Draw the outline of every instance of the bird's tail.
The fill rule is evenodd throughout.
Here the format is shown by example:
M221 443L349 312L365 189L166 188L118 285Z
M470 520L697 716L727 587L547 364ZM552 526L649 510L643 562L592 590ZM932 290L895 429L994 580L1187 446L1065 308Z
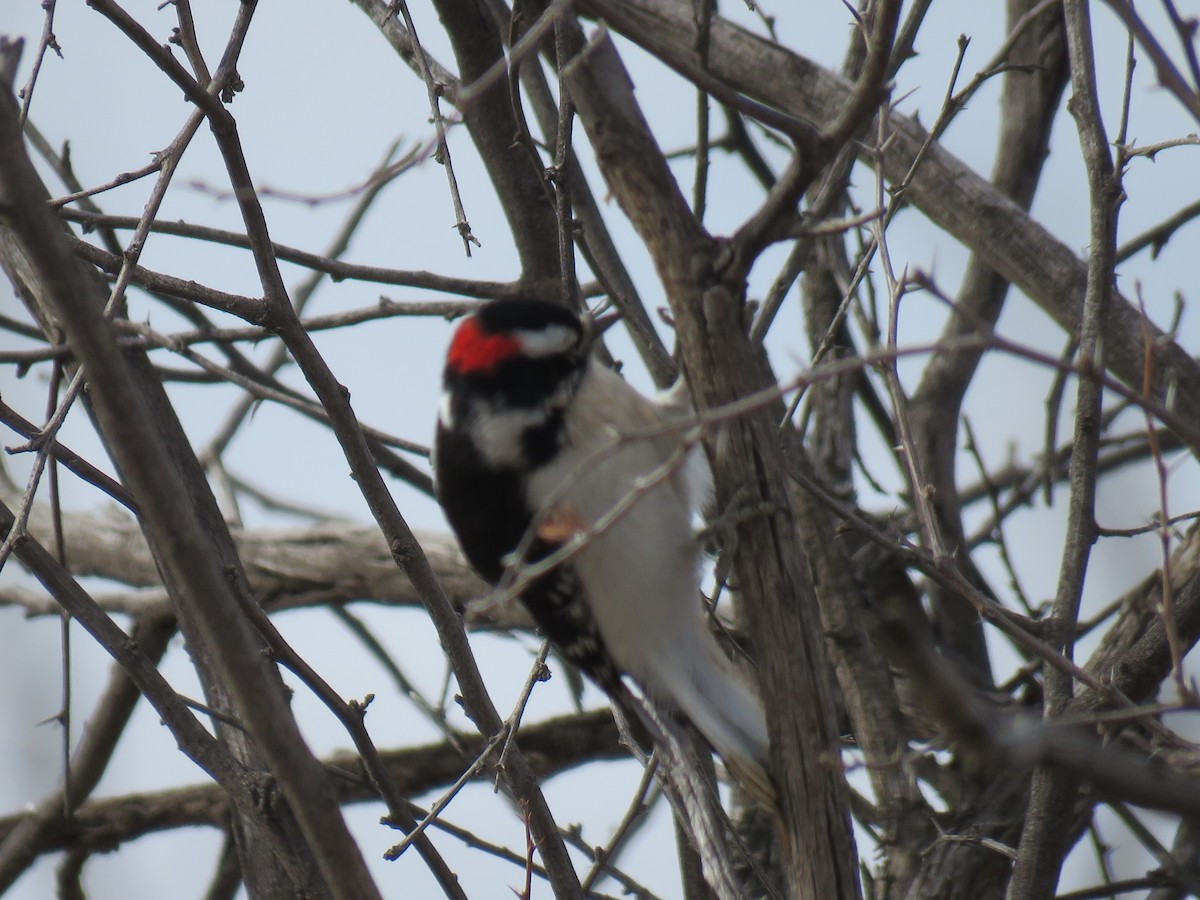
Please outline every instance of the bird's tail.
M692 665L682 673L671 673L664 679L670 694L669 698L700 732L721 757L736 780L759 800L773 808L775 801L775 790L768 769L769 738L764 708L757 690L745 673L726 657L710 633L706 631L691 657Z

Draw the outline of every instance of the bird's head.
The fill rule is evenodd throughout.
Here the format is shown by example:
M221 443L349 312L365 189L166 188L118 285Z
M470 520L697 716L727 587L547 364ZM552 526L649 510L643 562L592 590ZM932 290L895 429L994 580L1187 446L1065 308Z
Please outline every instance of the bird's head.
M451 395L466 393L484 397L513 409L535 409L573 392L583 375L595 340L615 319L582 318L564 307L540 301L523 299L504 299L485 304L459 324L450 343L443 375L445 391Z

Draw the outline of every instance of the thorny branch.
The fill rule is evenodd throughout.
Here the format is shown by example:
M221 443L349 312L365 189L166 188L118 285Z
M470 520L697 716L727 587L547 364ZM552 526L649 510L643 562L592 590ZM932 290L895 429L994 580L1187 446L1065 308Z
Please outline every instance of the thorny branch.
M1195 709L1190 652L1200 637L1200 531L1195 524L1200 381L1189 275L1176 274L1200 215L1193 184L1158 174L1195 151L1200 79L1195 22L1168 0L1157 17L1124 0L1102 4L1125 44L1125 79L1114 94L1094 61L1122 57L1082 2L1009 0L1004 28L990 34L950 6L863 0L832 33L790 8L759 12L677 0L436 3L439 20L385 0L356 0L366 36L396 55L384 77L339 65L338 94L305 118L371 148L407 138L334 191L273 192L273 162L308 164L299 135L260 154L255 103L274 97L257 22L275 12L246 2L219 27L207 8L181 0L139 19L111 0L67 7L50 0L29 20L25 68L0 44L0 72L19 93L4 176L34 147L55 188L28 202L29 177L0 198L0 263L31 314L0 316L6 381L0 421L8 431L0 613L15 641L64 606L117 662L102 701L61 715L86 724L57 786L0 822L0 888L58 851L60 890L83 892L92 855L152 833L208 824L228 835L209 893L272 897L388 894L360 865L377 831L342 832L333 805L375 801L426 855L421 865L447 896L472 896L476 869L537 897L541 879L559 897L662 893L661 873L615 867L620 848L658 839L645 806L654 763L606 813L554 791L553 816L533 780L574 769L591 785L623 750L606 711L515 728L542 670L540 657L507 719L488 696L522 680L489 667L492 647L532 647L527 616L509 599L547 567L567 561L591 535L530 566L518 553L498 594L472 576L446 534L408 528L432 486L426 463L438 350L447 323L490 298L530 296L619 307L651 381L664 389L685 368L699 411L613 441L673 440L679 448L596 527L607 528L701 447L715 465L718 500L703 535L714 553L714 618L756 663L772 706L787 839L747 814L738 831L778 896L905 898L1097 897L1144 888L1157 900L1195 890L1196 749L1186 738ZM160 152L102 169L58 76L128 91L87 59L78 24L96 31L101 15L115 26L104 33L188 106L151 110L168 134L131 138ZM94 797L143 696L211 782L152 794ZM357 751L298 766L276 664L327 705ZM150 480L158 438L122 439L141 423L136 402L108 408L128 360L144 360L126 398L159 390L199 450L175 433L173 492ZM415 197L446 195L430 162L444 162L468 267L394 236L398 218L440 228ZM319 664L299 651L310 621L329 622L380 670L364 690L346 687L354 659ZM463 789L495 768L506 779L498 841L484 821L453 825ZM185 701L157 669L179 627L204 679L226 689ZM1090 199L1062 192L1056 165L1071 152L1059 97L1068 76ZM420 747L404 719L393 747L375 747L393 692L444 742ZM996 145L991 175L976 172L945 145L967 131ZM43 416L48 366L65 370L95 426L64 402ZM389 133L371 137L339 109L361 95ZM840 75L806 58L812 40L845 47ZM288 235L270 202L287 202L287 224L320 220L325 240ZM924 93L909 69L916 52L947 87ZM1174 811L1161 843L1134 806ZM336 520L315 510L365 503L373 522ZM198 583L224 611L219 629L189 597ZM293 826L260 828L263 803L296 812ZM192 502L217 492L203 528L188 525ZM222 167L197 168L209 127ZM387 392L346 394L362 369ZM410 109L391 92L406 76L422 100ZM109 316L81 332L84 296ZM63 505L40 472L61 462ZM1129 235L1116 224L1123 190L1130 192ZM571 672L563 698L594 699ZM1143 848L1143 858L1105 856L1113 843ZM703 898L708 889L682 872L678 890ZM297 440L288 430L301 416L320 425ZM1147 126L1151 95L1172 110ZM196 540L190 558L173 555L172 539ZM836 837L853 815L861 845ZM378 298L379 283L406 289L403 298ZM9 578L18 564L48 586ZM21 245L32 219L53 225ZM188 254L235 264L196 268ZM412 798L444 789L427 811ZM106 495L125 509L88 510ZM393 500L378 468L398 478Z

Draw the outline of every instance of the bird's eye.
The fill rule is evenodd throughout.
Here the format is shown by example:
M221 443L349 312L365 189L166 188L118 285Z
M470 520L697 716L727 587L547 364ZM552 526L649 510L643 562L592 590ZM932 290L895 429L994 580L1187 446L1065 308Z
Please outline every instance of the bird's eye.
M564 325L551 325L535 330L519 330L514 333L520 342L524 354L531 358L541 358L568 353L576 347L581 339L579 331Z

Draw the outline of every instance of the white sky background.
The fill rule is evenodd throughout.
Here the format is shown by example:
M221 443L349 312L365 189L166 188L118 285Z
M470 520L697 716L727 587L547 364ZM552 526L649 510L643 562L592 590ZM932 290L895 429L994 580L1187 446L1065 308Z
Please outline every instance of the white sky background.
M409 146L431 140L424 88L358 10L345 2L261 2L239 68L246 87L233 104L251 172L260 186L310 196L336 192L364 181L397 136ZM172 85L106 21L77 2L58 6L54 28L66 58L46 57L30 118L56 146L69 139L77 176L88 186L142 165L173 138L192 109ZM505 224L465 133L455 131L450 144L468 217L482 245L465 259L441 167L427 165L397 180L376 203L346 259L486 279L511 279L518 269ZM365 422L424 444L430 441L448 323L397 318L313 336ZM36 724L58 709L58 622L27 622L13 609L0 609L0 814L37 801L54 789L59 775L57 730ZM362 522L370 518L331 433L282 408L265 404L225 455L227 466L266 489ZM341 628L320 613L288 613L276 621L295 646L345 697L378 694L367 722L379 747L436 738ZM85 880L93 898L200 896L214 862L219 837L206 831L146 838L90 863ZM962 71L965 80L989 60L1002 36L1003 4L935 4L894 94L927 125L938 113L961 33L974 37ZM993 467L1010 451L1027 461L1041 450L1047 371L989 357L968 398L967 412ZM1067 244L1084 253L1088 232L1086 186L1072 120L1061 114L1033 214ZM143 704L96 796L195 782L199 777ZM639 773L627 763L593 767L548 783L547 793L563 824L585 817L588 842L602 845L623 813ZM1178 186L1195 184L1197 147L1184 147L1131 163L1120 235L1124 241L1173 212L1182 201ZM237 293L256 294L258 282L249 252L152 234L142 264ZM185 157L159 217L242 230L236 206L193 185L225 186L222 165L204 126ZM1121 267L1121 287L1131 297L1139 280L1152 319L1169 323L1174 293L1195 286L1199 225L1178 232L1153 265L1144 254ZM841 65L850 17L839 0L767 1L785 44L833 68ZM641 101L667 150L694 143L694 93L637 49L624 49ZM1037 509L1016 515L1007 531L1027 591L1036 599L1053 596L1061 535L1059 514ZM959 246L910 210L888 232L894 266L924 269L953 294L967 257ZM436 697L444 670L432 629L418 612L360 609L422 687ZM437 895L415 854L391 865L379 856L397 837L375 823L381 807L371 804L348 813L385 897ZM267 199L266 214L275 241L321 253L351 202L310 205ZM1110 598L1152 569L1158 557L1154 539L1099 543L1085 596L1097 601ZM1130 137L1144 145L1196 130L1167 95L1153 86L1151 66L1138 58ZM982 174L991 168L1000 81L983 87L943 142ZM657 893L674 897L674 845L668 818L661 809L620 865ZM1151 474L1140 469L1105 482L1099 501L1100 521L1111 528L1142 525L1158 506ZM485 786L468 788L446 816L516 850L525 843L520 821ZM709 230L726 234L761 202L761 190L717 154L709 194ZM506 713L525 678L535 641L474 640L497 706ZM521 871L434 835L471 897L502 897ZM1116 130L1125 52L1125 34L1099 4L1094 10L1106 127ZM231 388L175 386L170 391L197 448L205 444L238 394ZM418 297L418 291L351 282L325 283L306 311L310 316ZM1006 335L1057 354L1064 343L1060 329L1014 291L1000 327ZM73 643L77 728L105 681L108 661L79 630ZM26 79L43 20L38 0L2 0L0 31L29 41L17 84ZM294 704L315 751L322 754L350 743L332 718L301 689ZM775 368L785 378L805 363L794 289L775 331ZM2 367L0 392L29 419L42 420L46 367L18 381L11 367ZM201 43L213 66L227 35L235 0L195 3ZM913 294L902 309L901 345L936 336L943 320L935 300ZM400 483L392 483L401 510L415 528L444 528L435 504ZM140 215L152 182L146 179L96 198L106 212ZM1172 474L1172 513L1200 507L1195 464L1188 461ZM99 465L107 463L82 413L75 413L61 439ZM527 722L568 709L562 678L535 691ZM9 895L34 900L52 893L53 860L43 860ZM431 10L416 2L412 11L426 48L453 69ZM164 42L176 20L150 0L125 6ZM179 642L169 652L164 672L184 694L200 693ZM641 248L624 255L644 298L662 296ZM762 296L787 249L777 246L755 269L750 295ZM161 331L178 325L165 311L131 291L131 304ZM105 498L63 475L68 506L93 507ZM621 247L638 244L619 210L610 202L604 212ZM635 383L649 384L627 344L613 345ZM899 484L883 455L867 463L886 486ZM754 26L754 19L737 0L726 0L721 13ZM1200 347L1194 313L1184 318L1180 343ZM0 289L0 311L24 318L6 283ZM280 521L246 505L247 526L277 525ZM690 193L692 163L679 161L676 175ZM19 481L26 477L25 459L2 460ZM307 273L284 263L285 281L297 286ZM866 198L872 176L860 167L855 181ZM866 504L887 510L892 500L863 493ZM1008 580L994 567L992 582L1003 590ZM920 360L901 369L914 383ZM592 186L603 203L604 187L592 172ZM284 369L285 380L302 387L298 373ZM0 579L20 577L10 565Z

